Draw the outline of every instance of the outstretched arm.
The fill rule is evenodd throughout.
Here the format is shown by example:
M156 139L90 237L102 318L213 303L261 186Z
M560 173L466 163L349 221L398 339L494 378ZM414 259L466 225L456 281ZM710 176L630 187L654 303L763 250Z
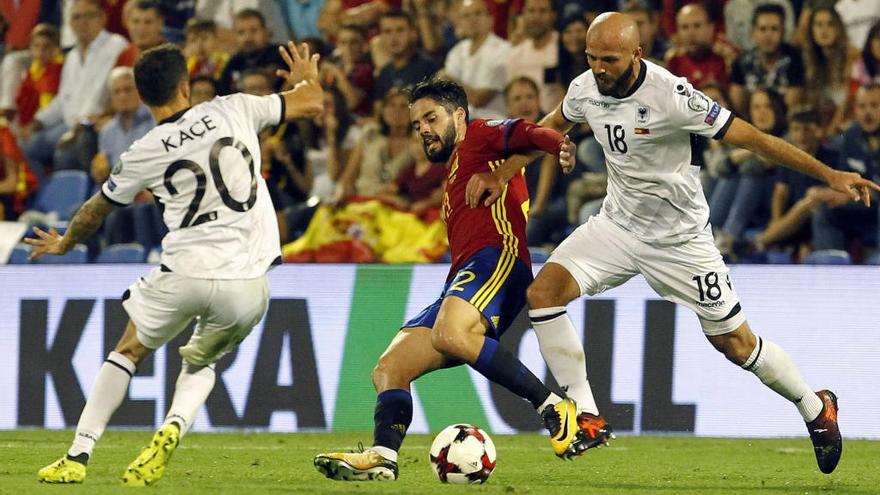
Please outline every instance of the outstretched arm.
M301 118L311 118L320 114L323 110L323 92L319 79L318 62L319 54L310 55L308 44L302 43L298 48L293 42L289 42L287 47L279 46L279 51L289 70L280 69L275 72L279 77L283 78L292 89L281 93L284 103L284 119L288 121Z
M471 207L477 207L481 201L488 207L500 197L506 184L512 177L543 152L557 157L564 172L569 172L576 165L576 145L572 143L567 135L563 136L562 133L568 132L574 124L565 119L561 112L561 103L556 109L539 122L538 126L530 126L522 130L515 129L508 149L534 149L530 152L512 155L500 166L491 173L474 174L469 180L466 190L466 202Z
M62 255L97 231L108 214L114 210L115 206L104 197L102 193L98 192L82 205L71 221L64 235L60 235L55 229L51 229L47 232L37 227L33 227L33 232L39 237L35 239L25 239L25 242L34 248L30 259L35 260L46 254Z
M777 137L762 132L750 124L738 118L730 117L734 119L723 138L724 142L748 149L761 155L772 161L825 182L834 190L847 194L855 201L861 200L866 206L870 206L870 190L880 191L880 186L873 182L863 178L857 173L836 170L824 164L805 152Z

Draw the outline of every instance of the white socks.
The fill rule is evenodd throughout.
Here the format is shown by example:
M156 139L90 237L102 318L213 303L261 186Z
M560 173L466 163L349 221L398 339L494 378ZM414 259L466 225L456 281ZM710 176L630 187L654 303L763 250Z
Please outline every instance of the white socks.
M743 364L742 368L753 373L767 386L796 405L797 409L807 423L814 420L822 410L823 405L821 399L815 394L802 377L789 355L779 346L758 336L756 346L747 361Z
M112 350L99 371L92 389L78 422L74 441L68 452L72 458L84 453L90 456L95 445L103 433L112 415L125 398L130 381L136 370L135 364L125 356Z
M598 409L587 378L585 357L582 344L570 319L567 314L565 307L560 306L529 310L529 316L533 327L537 336L541 353L553 376L569 397L577 403L579 411L598 414Z
M540 415L547 406L553 405L562 401L564 399L553 392L552 391L546 400L538 407L537 411Z
M206 366L196 366L184 361L175 388L173 399L164 423L166 425L173 422L179 424L181 437L187 432L195 418L199 409L205 402L215 383L214 365Z
M398 452L390 448L381 446L373 446L366 450L372 451L378 454L387 460L393 462L397 462L398 458Z

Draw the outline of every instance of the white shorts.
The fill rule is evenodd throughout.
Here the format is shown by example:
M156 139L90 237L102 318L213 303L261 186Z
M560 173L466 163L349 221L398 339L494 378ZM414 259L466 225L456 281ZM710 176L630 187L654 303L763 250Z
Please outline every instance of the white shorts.
M123 298L123 306L136 327L138 341L152 350L160 347L172 339L189 326L193 319L197 319L197 325L187 345L180 348L180 354L191 364L204 366L212 364L229 352L250 333L251 329L261 320L267 309L269 294L268 280L266 276L243 280L212 280L191 278L156 268L145 278L141 278L130 286Z
M547 262L562 265L579 284L581 295L595 295L622 284L637 274L642 274L650 286L666 300L687 306L697 314L706 335L720 335L733 331L746 321L740 303L729 277L729 271L716 246L709 226L694 238L681 244L672 246L656 246L641 241L602 214L592 217L569 236L553 251Z

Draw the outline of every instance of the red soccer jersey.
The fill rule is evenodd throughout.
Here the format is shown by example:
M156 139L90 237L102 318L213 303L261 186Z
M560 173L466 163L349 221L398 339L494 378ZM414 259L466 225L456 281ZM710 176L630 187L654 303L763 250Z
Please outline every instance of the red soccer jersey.
M508 183L501 197L490 207L480 205L472 209L466 202L466 187L471 176L477 173L489 172L502 164L507 157L513 154L537 150L558 154L563 138L559 133L519 119L499 120L488 120L478 119L469 123L464 140L459 143L448 162L448 175L443 202L452 261L450 276L454 275L464 262L482 248L496 247L515 255L531 266L526 237L526 222L529 205L529 198L525 180L521 170Z

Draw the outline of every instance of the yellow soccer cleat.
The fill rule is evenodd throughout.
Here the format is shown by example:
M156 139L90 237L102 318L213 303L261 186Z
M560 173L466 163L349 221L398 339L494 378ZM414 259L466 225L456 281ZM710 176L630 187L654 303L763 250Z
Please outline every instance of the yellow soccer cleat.
M71 460L64 456L51 464L43 468L38 471L38 478L40 482L49 483L65 484L82 483L86 476L86 465L76 461Z
M314 464L317 470L330 479L344 481L366 481L370 480L381 481L393 481L397 479L398 473L397 463L386 459L379 454L370 450L354 453L330 453L317 455L314 460Z
M171 455L179 443L180 432L177 424L170 424L162 427L155 433L149 446L143 450L139 456L128 466L122 478L123 484L136 487L152 485L161 479Z
M570 459L577 455L577 447L581 435L577 420L578 414L576 404L570 399L565 399L555 404L547 406L541 414L545 426L550 433L550 441L552 449L557 456L564 459Z

